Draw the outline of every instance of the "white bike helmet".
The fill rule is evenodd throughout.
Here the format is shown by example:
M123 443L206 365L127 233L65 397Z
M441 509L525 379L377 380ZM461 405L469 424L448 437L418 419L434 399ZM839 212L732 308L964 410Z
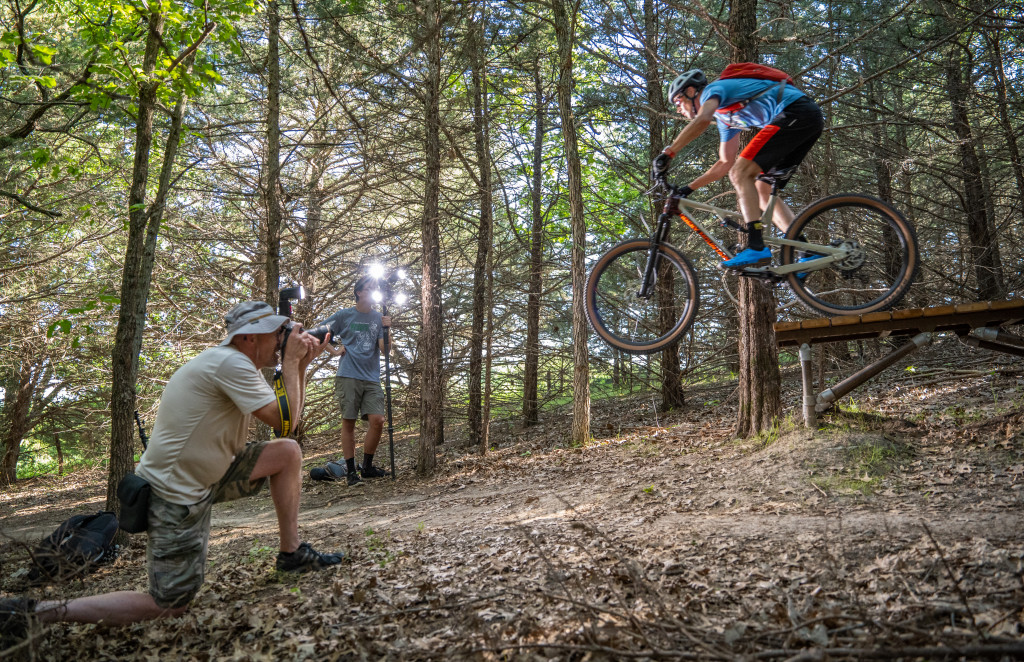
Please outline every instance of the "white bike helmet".
M670 103L675 103L675 97L681 95L686 88L691 86L696 88L698 94L708 85L708 81L702 70L698 69L694 69L685 72L676 77L670 84L668 88L668 99Z

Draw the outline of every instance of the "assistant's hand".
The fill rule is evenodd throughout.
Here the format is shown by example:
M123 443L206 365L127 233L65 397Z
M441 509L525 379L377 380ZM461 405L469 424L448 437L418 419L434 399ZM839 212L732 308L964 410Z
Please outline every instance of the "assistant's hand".
M390 328L392 325L392 317L389 315L382 317L382 326L386 328Z
M666 150L659 154L652 162L652 177L655 179L659 179L666 174L673 156L670 152Z

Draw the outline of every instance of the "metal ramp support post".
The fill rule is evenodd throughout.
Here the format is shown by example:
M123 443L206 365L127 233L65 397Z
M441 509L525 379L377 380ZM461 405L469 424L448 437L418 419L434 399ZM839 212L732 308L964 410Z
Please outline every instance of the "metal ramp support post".
M854 374L833 387L822 392L816 397L815 411L819 413L823 412L831 406L834 402L865 382L911 353L933 341L933 334L929 332L922 332L913 337L910 342L900 347L889 354Z
M1024 357L1024 338L1004 330L992 327L980 327L972 330L970 334L963 337L965 343L976 348L992 350Z
M803 394L803 413L806 427L813 429L817 426L815 407L816 403L816 398L813 392L812 365L811 360L812 354L810 345L807 342L800 345L799 356L801 366L801 370Z

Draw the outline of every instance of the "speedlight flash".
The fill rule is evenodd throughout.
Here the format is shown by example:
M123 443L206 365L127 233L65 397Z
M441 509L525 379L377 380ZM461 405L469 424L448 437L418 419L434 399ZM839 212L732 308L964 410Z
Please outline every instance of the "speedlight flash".
M371 295L372 298L375 303L379 303L382 301L383 297L382 293L378 290L374 290Z
M379 264L371 264L369 267L369 272L370 276L376 279L379 279L383 277L385 272L383 265Z

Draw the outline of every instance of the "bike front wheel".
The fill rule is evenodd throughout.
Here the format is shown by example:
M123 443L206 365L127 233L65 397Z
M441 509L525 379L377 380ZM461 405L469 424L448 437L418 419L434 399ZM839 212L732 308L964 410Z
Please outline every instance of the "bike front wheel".
M789 274L787 282L794 293L808 308L830 315L857 314L888 309L897 303L906 293L914 279L919 265L917 238L913 227L898 211L879 199L861 194L842 194L824 198L813 203L796 218L785 235L787 239L847 248L847 258L821 269ZM790 246L783 246L781 257L782 264L791 264L799 259L815 256Z
M650 298L638 297L651 243L646 239L634 239L618 244L600 257L590 273L586 287L586 313L595 332L608 344L626 353L645 354L660 351L679 339L691 327L697 311L698 291L696 272L687 258L670 245L660 244L655 282Z

